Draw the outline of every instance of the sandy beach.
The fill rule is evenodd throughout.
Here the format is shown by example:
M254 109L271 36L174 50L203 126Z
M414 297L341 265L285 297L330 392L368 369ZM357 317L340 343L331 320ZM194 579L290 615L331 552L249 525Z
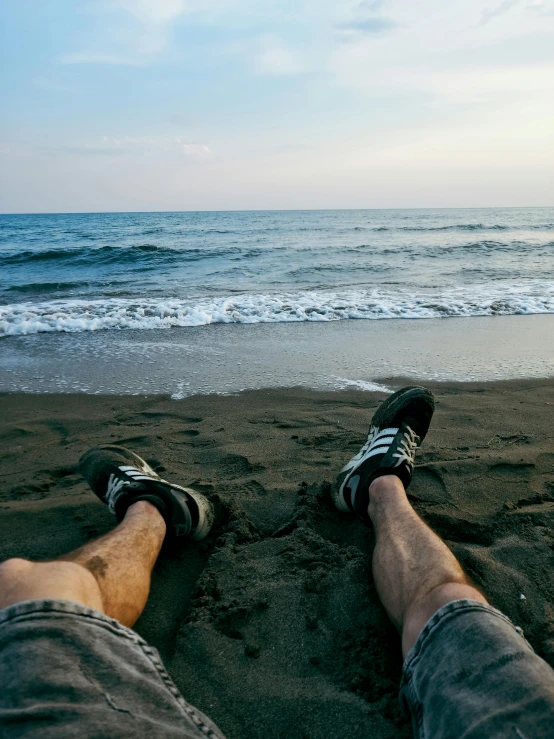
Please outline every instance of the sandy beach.
M495 732L509 739L554 735L552 695L526 684L545 664L511 648L495 651L495 630L450 614L480 611L458 602L425 628L421 622L446 598L478 591L456 589L463 577L417 522L398 488L398 507L370 505L379 537L374 580L372 566L376 537L372 524L337 509L331 491L339 473L366 443L373 414L385 399L408 384L428 387L435 394L436 412L420 450L411 408L394 443L385 427L400 420L383 413L364 454L385 469L414 470L407 495L419 517L446 543L474 586L522 632L535 652L554 668L554 195L553 0L424 4L384 1L261 3L213 0L0 2L3 86L0 152L0 560L66 561L66 567L4 567L5 593L49 596L71 593L132 627L157 651L184 699L211 718L228 739L412 739L414 733L451 739ZM214 733L179 698L156 659L146 688L134 684L152 667L89 630L102 655L74 641L82 620L64 621L64 644L76 650L52 657L52 619L29 620L26 605L0 653L0 739L44 739L41 721L64 735L114 739L121 720L121 737L182 732L184 716L194 723L190 737ZM79 460L87 450L103 444L127 447L170 483L195 489L214 505L202 520L200 503L185 524L202 541L163 541L163 522L146 505L133 507L124 529L106 545L67 555L116 529L118 521L80 475ZM88 479L119 513L126 481L92 463ZM152 497L172 533L184 533L183 520L159 486ZM374 472L347 468L354 505ZM403 655L421 626L426 629L408 661L401 706ZM420 648L432 670L418 679ZM145 476L120 463L137 482ZM446 687L430 698L427 685ZM380 602L376 581L394 624Z
M218 510L217 526L207 543L164 553L155 568L151 598L136 629L158 649L183 695L213 718L230 739L337 739L410 737L412 732L397 703L401 661L399 641L376 596L369 567L373 541L371 529L332 508L327 485L363 442L372 413L385 394L355 391L321 392L293 388L250 391L230 396L205 395L173 400L168 396L3 394L0 433L1 516L0 557L54 558L109 530L114 522L108 511L87 488L76 467L80 454L98 442L120 443L136 451L168 479L197 488L212 499ZM535 650L554 667L554 598L552 575L554 563L554 380L521 380L492 383L426 383L436 394L438 410L420 455L409 497L420 514L445 540L492 603L522 627ZM396 390L404 381L390 378L385 383Z

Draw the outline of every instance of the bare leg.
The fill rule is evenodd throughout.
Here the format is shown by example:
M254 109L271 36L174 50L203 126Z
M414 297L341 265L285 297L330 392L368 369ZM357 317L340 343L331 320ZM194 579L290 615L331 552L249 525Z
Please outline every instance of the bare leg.
M24 600L47 598L73 601L94 608L130 627L135 623L145 606L150 588L151 572L160 550L166 533L166 524L157 509L146 501L140 501L129 507L124 519L115 530L102 537L55 561L36 563L20 559L9 560L0 565L0 609Z
M465 598L487 602L483 595L471 585L455 557L439 538L419 517L410 504L401 481L395 476L388 475L377 478L370 486L370 501L368 511L376 531L376 545L373 557L373 574L378 594L391 620L401 633L403 654L407 655L429 618L441 607L454 600Z

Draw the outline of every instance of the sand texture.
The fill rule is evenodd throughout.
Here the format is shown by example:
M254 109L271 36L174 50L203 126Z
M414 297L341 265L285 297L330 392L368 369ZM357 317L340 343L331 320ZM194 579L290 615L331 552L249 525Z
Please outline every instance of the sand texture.
M77 469L80 453L99 442L120 443L136 451L170 480L193 486L211 498L218 508L218 526L208 542L162 555L155 568L151 598L136 630L158 648L182 694L214 719L230 739L352 739L367 736L381 739L412 736L409 724L399 711L397 696L401 670L400 644L376 596L369 565L374 535L361 523L334 510L327 495L328 484L363 442L372 413L384 394L357 392L325 393L295 389L246 392L235 396L198 396L176 401L164 396L2 395L0 470L0 557L53 558L109 530L114 522L107 509L89 492ZM536 651L554 666L554 381L535 380L484 384L431 384L438 401L432 428L419 455L410 497L419 514L442 536L492 603L520 625ZM389 380L387 384L398 388L403 381Z

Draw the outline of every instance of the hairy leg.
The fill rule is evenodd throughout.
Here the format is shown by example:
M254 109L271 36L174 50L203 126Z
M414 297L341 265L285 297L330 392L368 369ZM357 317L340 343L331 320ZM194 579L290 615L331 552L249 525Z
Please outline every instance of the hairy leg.
M9 560L0 565L0 609L21 601L46 598L74 601L98 610L130 627L135 623L145 606L150 588L151 573L166 534L166 524L157 509L145 500L130 506L123 520L115 530L54 561L37 563L19 559Z
M407 655L429 618L441 607L454 600L465 598L487 602L482 593L472 586L456 559L445 544L419 517L410 504L401 481L396 476L388 475L375 479L370 487L370 499L368 511L377 534L372 566L374 578L378 594L391 620L401 633L403 654Z

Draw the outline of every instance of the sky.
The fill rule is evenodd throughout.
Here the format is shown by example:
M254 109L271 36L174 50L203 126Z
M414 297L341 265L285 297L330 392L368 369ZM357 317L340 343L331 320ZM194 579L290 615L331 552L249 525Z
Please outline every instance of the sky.
M63 212L349 208L554 206L554 0L237 0L0 0L0 212Z

